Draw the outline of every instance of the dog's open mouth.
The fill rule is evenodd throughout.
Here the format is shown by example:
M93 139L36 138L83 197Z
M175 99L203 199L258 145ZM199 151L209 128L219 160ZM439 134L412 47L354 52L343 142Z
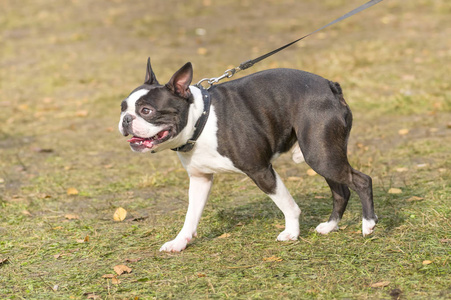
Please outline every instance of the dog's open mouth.
M154 136L149 138L144 138L136 136L134 136L130 139L126 141L129 142L131 147L135 150L150 149L163 142L169 139L170 137L170 131L166 129L161 131Z

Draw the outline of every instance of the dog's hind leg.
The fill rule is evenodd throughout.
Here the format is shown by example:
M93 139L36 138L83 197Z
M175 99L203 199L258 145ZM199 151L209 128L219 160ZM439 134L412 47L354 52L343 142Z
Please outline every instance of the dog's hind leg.
M350 197L350 193L349 189L346 185L337 183L333 181L326 179L327 182L332 192L333 200L333 210L331 215L328 221L320 224L316 228L316 232L323 234L327 234L332 231L338 230L338 224L342 217L347 205L348 201Z
M307 164L315 171L327 180L332 190L334 197L334 210L329 221L334 221L326 225L321 224L317 230L322 233L326 233L336 228L336 224L344 211L346 201L342 199L348 199L348 192L344 185L355 191L359 195L362 205L363 216L362 227L362 234L365 235L371 234L377 221L377 217L374 211L372 185L372 181L371 177L356 170L351 167L348 161L347 154L347 142L351 128L352 120L352 116L350 111L342 98L342 96L335 100L326 98L323 102L317 103L321 108L315 116L305 115L302 121L303 126L296 128L299 144ZM321 119L319 124L317 119Z
M260 189L266 193L270 197L285 216L285 230L278 235L277 240L282 241L297 240L300 232L299 227L299 216L301 211L279 176L274 170L270 164L269 167L259 171L255 172L250 176Z

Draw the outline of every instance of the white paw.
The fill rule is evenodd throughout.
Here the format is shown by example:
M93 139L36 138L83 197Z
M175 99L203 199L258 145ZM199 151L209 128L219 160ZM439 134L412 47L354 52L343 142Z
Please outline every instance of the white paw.
M279 234L277 238L278 241L294 241L298 239L299 233L300 232L293 232L286 230L285 230Z
M362 232L363 236L369 235L369 234L373 233L376 223L376 221L374 220L366 220L364 217L362 220Z
M189 239L185 238L177 238L173 240L165 243L160 249L159 251L162 252L180 252L185 249L189 241Z
M336 225L338 225L338 222L334 221L327 221L329 222L325 222L318 225L315 230L319 233L322 234L327 234L331 232L332 231L336 231L340 228Z

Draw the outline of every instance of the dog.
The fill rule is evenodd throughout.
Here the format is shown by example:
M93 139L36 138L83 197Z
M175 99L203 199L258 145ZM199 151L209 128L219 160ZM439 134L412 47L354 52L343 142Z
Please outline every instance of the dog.
M211 86L207 91L199 85L191 85L193 74L192 63L187 63L176 72L165 85L159 84L151 66L149 57L144 84L133 90L121 104L119 131L125 136L132 135L128 141L133 151L154 153L169 149L176 150L181 161L189 176L189 203L184 225L176 237L162 246L160 251L181 252L196 235L197 227L211 188L214 174L221 172L236 172L245 174L253 180L257 186L273 200L285 216L285 229L278 235L277 240L286 241L296 240L300 234L299 223L300 209L272 166L272 161L292 148L294 162L304 161L315 171L325 179L331 190L333 198L333 209L329 219L315 228L318 233L325 234L338 229L338 224L346 208L350 195L350 189L356 192L361 200L363 213L362 226L362 236L371 235L377 222L377 217L374 211L371 177L352 168L347 159L347 145L352 123L352 113L344 98L340 85L314 74L294 69L272 69L255 73L238 79Z

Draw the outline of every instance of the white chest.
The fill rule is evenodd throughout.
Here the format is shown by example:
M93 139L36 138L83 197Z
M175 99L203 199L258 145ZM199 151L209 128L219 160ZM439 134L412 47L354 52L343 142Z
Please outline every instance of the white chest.
M180 160L189 174L209 174L226 172L243 173L235 167L230 159L218 153L217 130L218 130L217 123L217 119L214 106L212 105L210 109L210 114L206 125L201 135L197 141L194 150L186 153L180 152L178 153Z

